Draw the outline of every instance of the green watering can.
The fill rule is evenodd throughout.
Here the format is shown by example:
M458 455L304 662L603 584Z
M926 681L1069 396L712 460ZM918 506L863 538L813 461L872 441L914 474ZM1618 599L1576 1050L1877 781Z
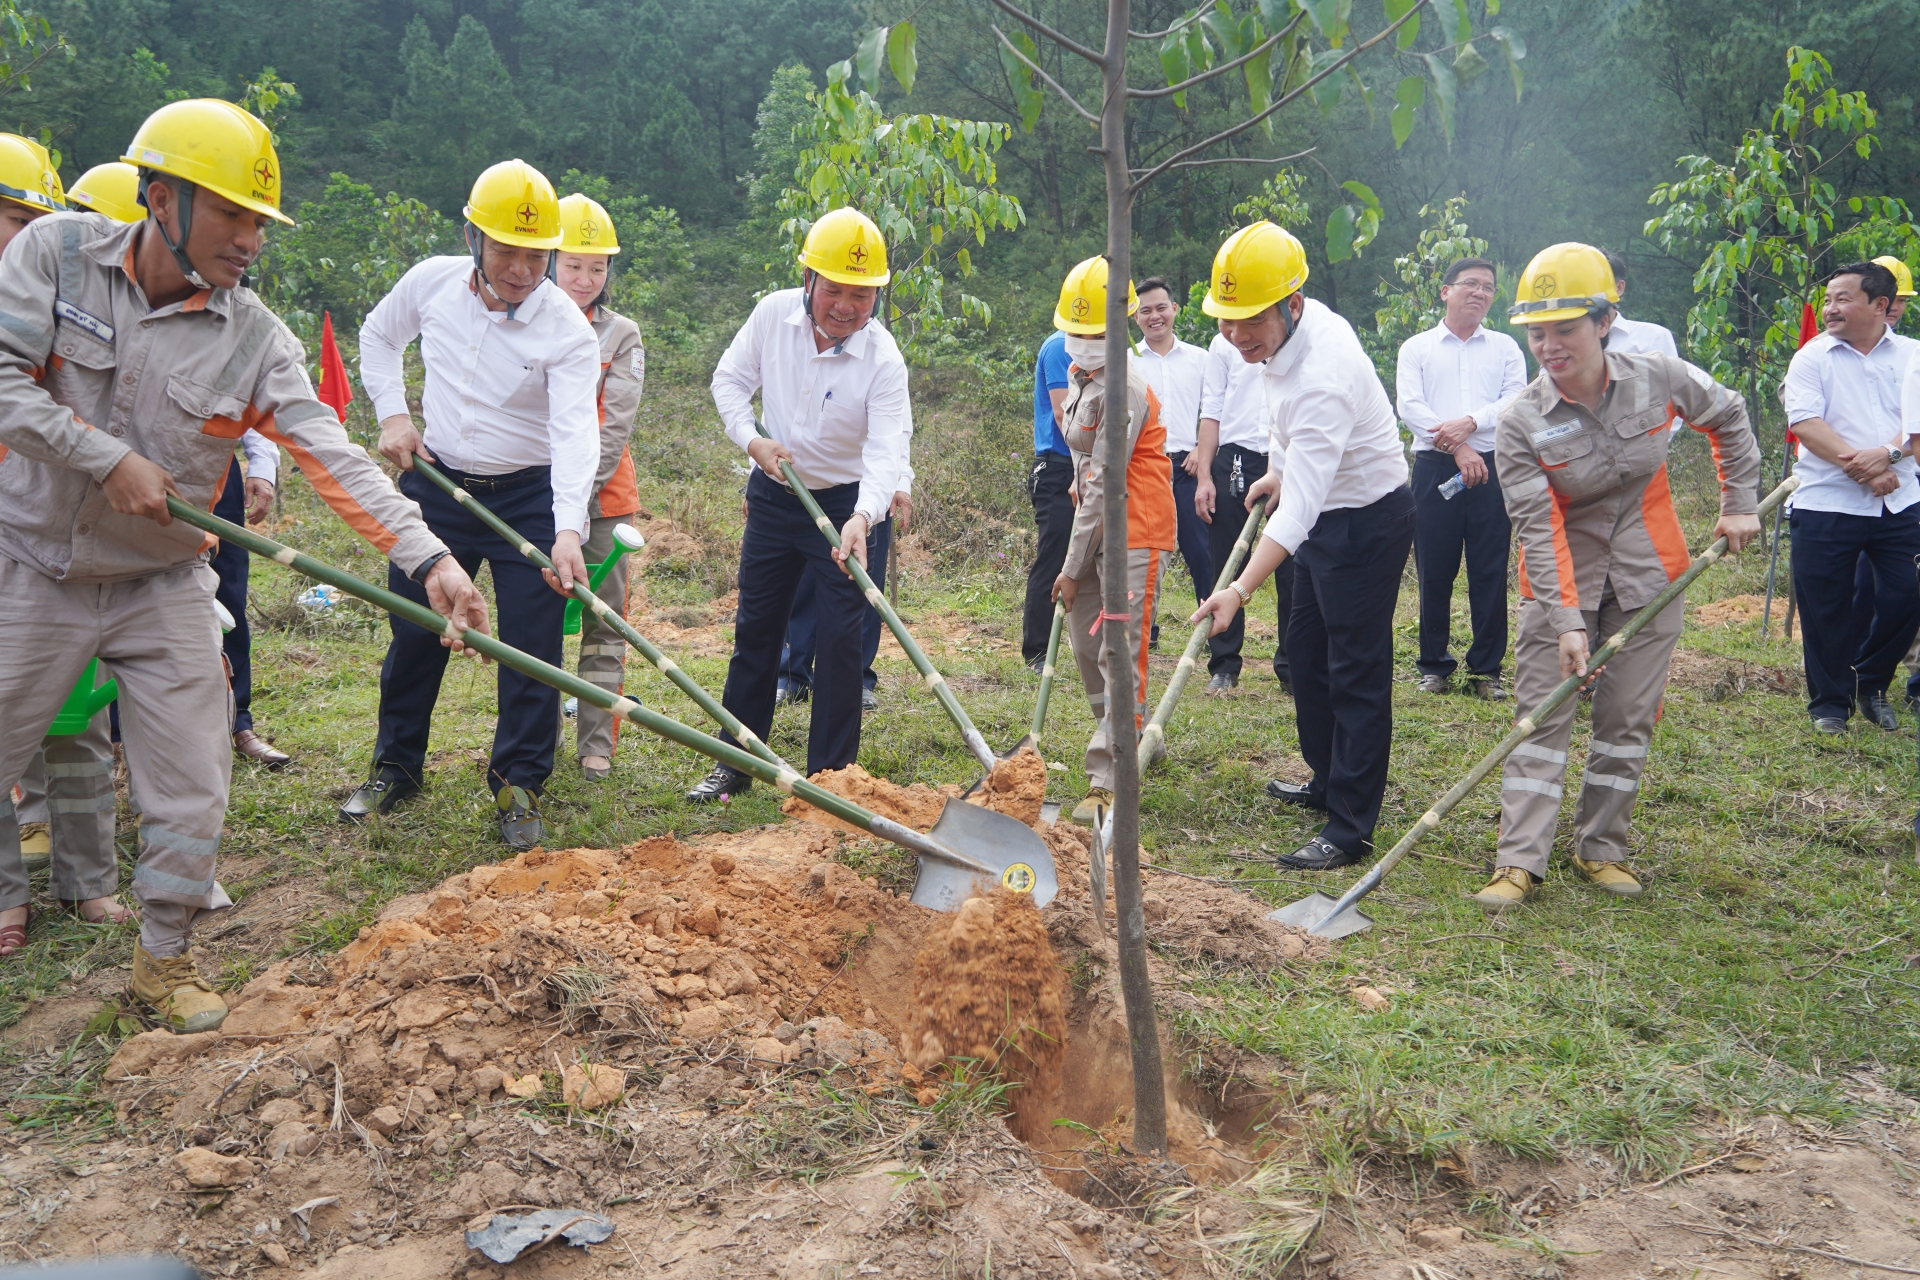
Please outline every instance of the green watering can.
M93 718L119 696L117 681L110 679L96 687L99 663L95 658L87 666L47 731L47 736L73 736L85 732ZM231 613L216 600L214 606L223 633L231 631L235 624Z
M622 523L613 529L614 547L605 560L591 569L588 585L596 594L620 558L645 546L644 538L632 525ZM581 632L584 605L579 599L570 599L566 607L562 634L575 635Z

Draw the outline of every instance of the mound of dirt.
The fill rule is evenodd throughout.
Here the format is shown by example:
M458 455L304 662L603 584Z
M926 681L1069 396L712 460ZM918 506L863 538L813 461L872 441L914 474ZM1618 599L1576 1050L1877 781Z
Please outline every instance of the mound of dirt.
M1766 612L1766 601L1763 595L1747 593L1700 604L1688 604L1688 613L1691 620L1698 625L1715 627L1759 623ZM1772 603L1772 628L1780 628L1785 619L1785 601L1777 593ZM1799 640L1799 620L1796 615L1792 632L1783 636L1789 640ZM1782 634L1782 632L1770 629L1770 634Z
M962 788L952 785L935 788L919 782L906 787L872 776L856 764L838 770L820 771L810 781L875 813L923 832L932 829L949 799L961 798ZM1029 749L996 764L983 786L966 800L1038 828L1048 779L1045 761ZM783 803L782 812L795 818L862 835L859 829L795 796Z

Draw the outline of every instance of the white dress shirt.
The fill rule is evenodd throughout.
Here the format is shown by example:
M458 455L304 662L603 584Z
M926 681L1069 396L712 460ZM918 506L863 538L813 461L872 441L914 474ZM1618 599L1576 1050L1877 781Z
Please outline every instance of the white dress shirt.
M279 459L278 447L255 430L250 428L241 435L240 444L247 463L246 479L260 479L271 485L276 484Z
M1783 382L1781 396L1789 427L1812 418L1823 419L1848 444L1856 448L1890 446L1906 438L1902 420L1902 385L1916 344L1885 329L1880 340L1865 356L1834 335L1822 332L1795 353ZM1914 458L1906 456L1893 468L1901 477L1901 486L1883 498L1872 496L1867 486L1850 479L1841 467L1818 457L1803 443L1798 447L1796 469L1802 483L1790 499L1795 510L1836 512L1871 517L1902 511L1920 500Z
M1370 359L1349 323L1317 300L1306 299L1304 312L1291 338L1262 367L1265 398L1271 412L1271 453L1284 456L1286 482L1263 535L1292 553L1299 549L1324 511L1367 507L1409 482L1409 470L1394 411Z
M1160 420L1166 432L1164 451L1169 455L1188 452L1196 447L1198 422L1209 357L1207 351L1177 338L1165 356L1155 352L1144 340L1136 346L1134 356L1147 382L1160 402Z
M811 490L858 482L856 510L875 525L885 518L907 461L913 429L906 367L893 337L876 319L836 348L818 349L800 288L775 292L762 299L721 358L711 380L712 395L729 439L744 449L757 437L751 400L759 392L769 434L793 453L795 471Z
M1236 445L1258 452L1266 451L1269 431L1269 416L1259 366L1245 361L1238 350L1222 336L1216 335L1210 343L1199 416L1203 419L1214 419L1219 425L1218 446Z
M1443 322L1404 341L1397 356L1398 416L1414 434L1414 451L1434 451L1433 433L1441 423L1470 415L1476 426L1466 442L1477 452L1488 453L1494 449L1494 430L1498 409L1526 386L1526 365L1518 344L1508 334L1480 327L1464 342Z
M378 419L407 412L403 359L405 348L418 336L426 373L422 402L425 449L450 468L477 475L503 475L530 467L550 466L555 530L585 533L600 444L597 400L601 373L598 340L583 312L550 281L542 281L511 318L488 310L472 287L473 265L468 257L429 257L409 270L367 317L360 331L362 380Z
M1634 353L1661 353L1680 360L1675 338L1669 329L1656 323L1630 320L1617 311L1610 329L1606 348L1609 352Z

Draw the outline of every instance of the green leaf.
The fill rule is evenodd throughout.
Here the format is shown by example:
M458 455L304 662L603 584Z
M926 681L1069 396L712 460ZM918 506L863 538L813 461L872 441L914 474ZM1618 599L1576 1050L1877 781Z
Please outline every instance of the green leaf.
M883 58L886 52L889 28L883 26L872 29L858 44L854 58L862 84L870 91L878 88Z
M1160 45L1159 54L1162 69L1169 87L1182 82L1192 76L1191 65L1184 32L1176 32L1166 37ZM1172 102L1182 111L1186 108L1185 91L1172 95Z
M1002 45L1001 62L1014 96L1024 132L1031 133L1036 126L1045 98L1044 92L1035 86L1033 69L1021 62L1012 51ZM1017 32L1008 38L1020 51L1037 64L1038 51L1034 41L1025 32Z
M1405 50L1411 47L1417 38L1421 20L1417 13L1396 32L1395 42L1398 49ZM1385 0L1385 15L1390 26L1419 5L1420 0Z
M1198 25L1204 26L1212 35L1227 59L1236 58L1247 52L1251 46L1247 41L1248 32L1246 24L1232 12L1225 0L1216 0L1214 9L1203 16Z
M1439 113L1444 136L1450 146L1454 131L1454 114L1457 84L1453 71L1437 54L1421 55L1427 66L1434 91L1434 101Z
M1520 63L1527 55L1526 43L1518 34L1503 26L1497 26L1490 29L1489 36L1501 45L1511 72L1517 100L1521 97L1524 76ZM1490 5L1489 13L1497 11Z
M1353 257L1357 215L1352 205L1342 205L1329 216L1326 225L1326 252L1328 260L1335 263L1345 261Z
M1453 69L1461 84L1469 83L1487 70L1489 65L1470 40L1461 46L1453 64Z
M1339 102L1343 88L1343 81L1337 76L1329 76L1309 90L1309 95L1325 116ZM1325 71L1346 56L1346 51L1336 48L1330 48L1312 53L1310 78Z
M1349 29L1352 0L1300 0L1300 4L1316 27L1328 40L1333 47L1339 48Z
M1257 115L1268 108L1272 100L1272 75L1270 65L1272 50L1267 49L1243 65L1243 71L1248 89L1250 114ZM1261 121L1261 127L1269 138L1273 136L1273 123L1270 115Z
M1395 105L1390 114L1390 125L1395 146L1398 150L1404 145L1410 135L1418 107L1425 101L1425 81L1420 75L1411 75L1402 79L1395 91Z
M1257 0L1256 9L1268 34L1282 29L1291 18L1295 7L1289 0Z
M1199 70L1211 69L1214 62L1214 51L1200 23L1195 23L1188 27L1186 33L1187 49L1190 66Z
M1453 0L1454 19L1451 42L1456 44L1470 40L1472 36L1472 22L1467 0Z
M911 94L917 73L916 28L911 22L902 22L892 27L886 39L886 54L888 66L903 91Z

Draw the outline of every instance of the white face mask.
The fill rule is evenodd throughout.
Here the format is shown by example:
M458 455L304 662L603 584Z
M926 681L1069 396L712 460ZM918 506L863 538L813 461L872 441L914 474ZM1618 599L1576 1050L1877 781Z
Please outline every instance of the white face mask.
M1065 348L1075 365L1089 372L1099 371L1105 366L1105 336L1093 337L1066 335L1064 342Z

